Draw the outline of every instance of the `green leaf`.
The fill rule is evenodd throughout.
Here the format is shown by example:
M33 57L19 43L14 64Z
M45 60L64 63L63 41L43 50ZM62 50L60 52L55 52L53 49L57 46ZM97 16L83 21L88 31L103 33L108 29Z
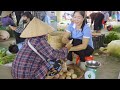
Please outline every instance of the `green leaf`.
M114 40L119 40L120 38L117 32L113 31L109 33L105 38L104 43L108 44L109 43Z

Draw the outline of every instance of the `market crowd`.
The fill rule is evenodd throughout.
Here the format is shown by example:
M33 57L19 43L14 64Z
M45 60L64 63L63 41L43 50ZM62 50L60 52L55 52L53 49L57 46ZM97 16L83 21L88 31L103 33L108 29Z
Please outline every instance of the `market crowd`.
M93 27L94 31L99 33L100 31L101 33L101 29L107 29L107 22L111 20L116 21L118 21L119 23L120 19L120 11L96 11L92 12L88 17L91 19L91 28L93 24Z

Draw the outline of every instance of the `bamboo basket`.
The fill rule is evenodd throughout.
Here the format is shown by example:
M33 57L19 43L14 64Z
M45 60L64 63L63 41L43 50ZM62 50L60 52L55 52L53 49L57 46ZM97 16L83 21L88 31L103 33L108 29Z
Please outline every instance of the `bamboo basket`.
M67 66L69 71L69 69L74 69L75 73L78 77L77 79L79 79L83 78L84 74L84 71L78 66L74 64L69 65Z
M86 71L84 71L79 67L76 65L72 64L67 66L67 70L74 69L74 71L77 76L76 80L77 79L81 79L85 77L83 77L85 72ZM54 79L54 76L46 76L45 80L46 79ZM59 78L58 77L58 79L59 79Z
M48 34L48 42L51 46L51 47L55 49L59 49L63 47L64 44L62 42L63 32L57 32L59 31Z
M67 29L67 24L63 23L58 23L57 26L57 30L60 31L65 31L66 27Z

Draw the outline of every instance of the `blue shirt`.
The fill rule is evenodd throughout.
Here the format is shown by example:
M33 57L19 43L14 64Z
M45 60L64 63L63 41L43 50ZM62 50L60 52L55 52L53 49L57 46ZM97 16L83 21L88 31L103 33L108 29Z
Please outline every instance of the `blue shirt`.
M1 18L2 26L5 27L10 25L15 26L15 24L13 20L8 16L6 17Z
M120 20L120 11L118 11L117 18L117 20Z
M25 42L20 42L22 43L17 44L19 51L21 49L24 43Z
M88 45L89 45L93 48L94 48L92 39L92 35L90 27L89 28L88 24L85 24L84 29L83 27L83 31L79 30L77 30L75 24L70 24L67 28L67 30L66 31L71 33L71 37L75 39L81 39L82 40L84 38L89 38L89 40Z
M50 25L51 23L51 19L47 14L45 17L45 20L44 20L46 24Z

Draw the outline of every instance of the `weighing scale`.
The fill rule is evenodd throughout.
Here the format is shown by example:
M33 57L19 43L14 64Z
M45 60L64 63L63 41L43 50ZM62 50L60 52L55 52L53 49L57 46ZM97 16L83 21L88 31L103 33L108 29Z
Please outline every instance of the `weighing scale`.
M96 78L96 74L97 68L99 68L100 65L101 67L101 63L97 61L93 61L95 60L91 61L87 61L85 62L86 70L85 74L84 75L85 79L95 79Z

